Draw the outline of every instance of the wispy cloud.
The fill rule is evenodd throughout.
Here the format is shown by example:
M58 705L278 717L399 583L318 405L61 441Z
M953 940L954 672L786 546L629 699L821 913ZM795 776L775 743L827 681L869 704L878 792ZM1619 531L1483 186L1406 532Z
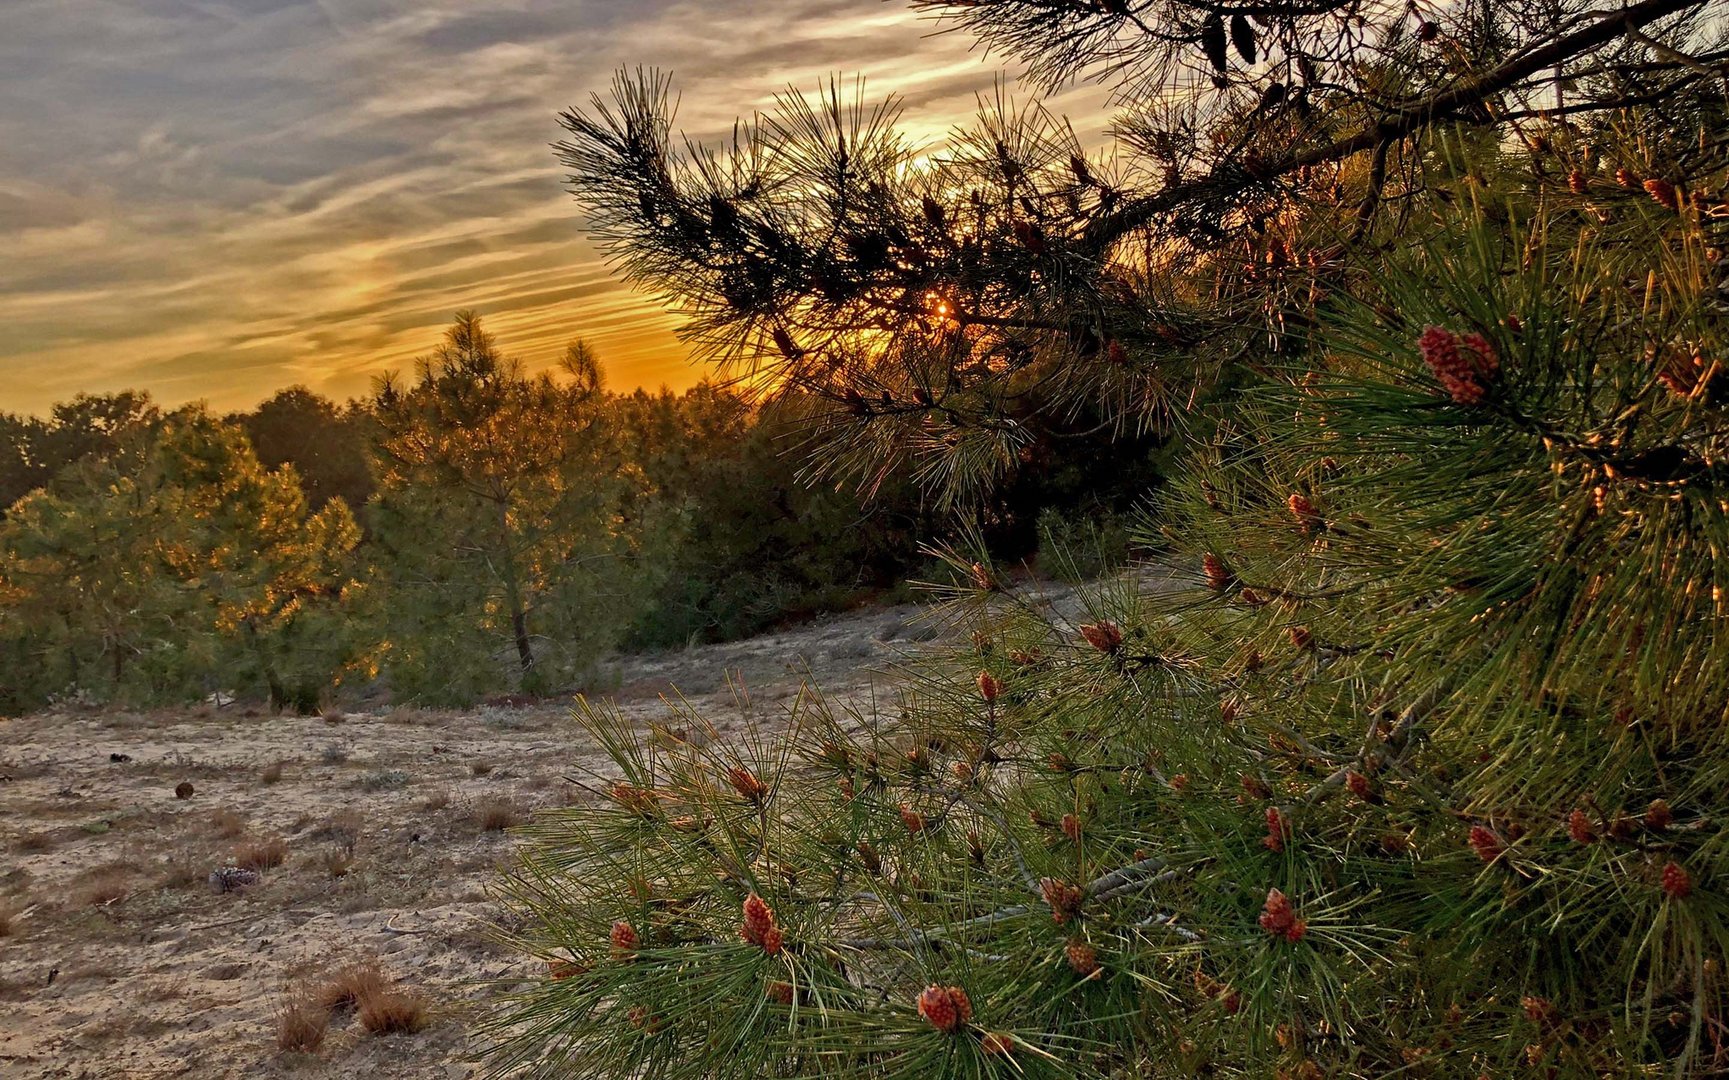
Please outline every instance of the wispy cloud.
M704 373L687 365L667 314L613 280L586 239L547 145L558 138L556 110L583 101L621 65L655 65L677 73L685 128L715 138L789 84L809 88L831 72L864 73L872 92L905 96L914 136L931 139L973 112L973 93L989 87L998 67L958 36L938 35L898 4L863 0L518 0L483 4L467 0L8 0L0 20L0 264L0 409L36 410L74 393L143 385L168 402L205 398L220 407L241 406L292 382L340 397L363 392L373 376L427 351L455 309L479 308L509 348L531 365L551 364L571 337L584 335L600 349L614 386L688 384Z

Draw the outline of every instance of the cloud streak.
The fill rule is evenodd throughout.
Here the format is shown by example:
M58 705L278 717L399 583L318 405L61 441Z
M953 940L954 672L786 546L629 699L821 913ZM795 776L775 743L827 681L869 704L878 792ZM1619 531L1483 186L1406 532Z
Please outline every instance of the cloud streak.
M668 314L614 280L587 241L548 145L560 136L555 113L604 87L616 67L643 63L676 72L685 129L714 139L788 85L810 89L831 72L864 73L871 93L903 95L914 137L932 138L973 113L973 94L990 86L997 68L959 36L939 35L898 5L864 0L514 0L8 0L0 27L0 266L0 409L38 411L77 392L143 386L168 403L202 398L221 408L243 406L294 382L340 398L364 392L373 377L426 353L455 309L478 308L507 347L534 368L553 363L571 337L586 336L600 351L614 387L690 384L705 373L687 363Z

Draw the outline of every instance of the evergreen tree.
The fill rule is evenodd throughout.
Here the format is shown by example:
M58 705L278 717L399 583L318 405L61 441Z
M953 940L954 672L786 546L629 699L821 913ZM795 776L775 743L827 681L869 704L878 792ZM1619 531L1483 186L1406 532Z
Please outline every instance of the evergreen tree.
M1169 426L1186 449L1139 540L1168 554L1058 608L1011 588L984 551L957 545L940 609L974 644L915 668L895 708L856 716L804 696L786 729L725 738L690 715L645 739L619 714L587 707L582 719L613 759L597 803L542 818L511 881L520 943L548 967L496 1015L496 1065L556 1076L1705 1076L1727 1069L1729 649L1724 648L1728 314L1729 129L1710 75L1728 54L1699 3L1388 8L1354 3L1294 4L926 2L1055 81L1107 64L1131 109L1112 167L1082 156L1054 120L998 108L939 165L915 168L886 115L791 99L729 154L672 155L659 78L623 79L618 102L566 117L574 188L633 276L686 306L694 342L833 406L819 421L832 461L871 477L902 464L951 492L989 491L1030 440L1061 437L1077 417ZM1657 93L1688 128L1639 109Z
M344 408L298 385L278 392L249 412L230 418L244 428L261 462L271 470L291 464L315 510L334 498L341 498L352 510L365 506L373 490L368 453L371 419L367 409L355 402Z
M344 639L323 626L318 649L290 648L288 642L307 636L307 626L336 609L348 584L347 556L359 538L351 516L341 501L310 514L293 471L264 469L240 430L193 407L170 415L151 433L135 432L128 445L106 456L85 455L48 486L18 502L0 530L0 575L9 594L6 612L8 646L31 660L12 669L32 684L7 687L21 700L66 690L83 690L108 699L159 700L201 695L210 690L266 689L272 704L314 708L347 661Z
M375 394L373 410L380 433L375 446L378 493L368 511L377 542L378 573L389 593L384 631L393 686L410 695L460 699L474 697L497 679L490 662L502 641L511 652L520 689L542 689L612 640L606 592L619 553L612 512L619 480L603 431L600 371L586 345L572 344L560 380L548 375L529 377L500 352L473 312L462 312L435 353L421 362L412 385L386 379ZM548 644L559 650L563 669L543 665Z

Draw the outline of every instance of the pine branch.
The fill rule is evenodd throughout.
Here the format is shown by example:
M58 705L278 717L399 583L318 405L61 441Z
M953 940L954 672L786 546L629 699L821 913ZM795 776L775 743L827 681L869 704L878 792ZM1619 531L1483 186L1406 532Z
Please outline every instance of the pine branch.
M1519 85L1534 74L1588 54L1637 29L1673 15L1703 8L1707 0L1643 0L1621 11L1598 14L1594 22L1507 61L1497 67L1415 101L1407 102L1349 135L1310 149L1287 152L1284 156L1257 164L1252 172L1240 161L1229 158L1201 179L1175 185L1153 195L1128 202L1117 212L1097 217L1086 229L1085 240L1090 249L1102 251L1167 215L1201 204L1228 204L1255 189L1304 168L1336 162L1443 121L1461 119L1471 107L1478 106Z

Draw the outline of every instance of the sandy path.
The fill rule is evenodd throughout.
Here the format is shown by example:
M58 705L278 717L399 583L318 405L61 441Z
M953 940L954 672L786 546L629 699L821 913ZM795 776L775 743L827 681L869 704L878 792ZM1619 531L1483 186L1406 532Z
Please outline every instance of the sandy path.
M277 717L236 707L141 714L45 714L0 722L0 912L12 911L10 933L0 937L0 1077L465 1077L478 1074L466 1028L479 1009L479 982L530 970L484 933L497 910L485 891L513 844L508 833L482 829L482 812L505 802L523 813L584 797L560 776L597 760L559 703L520 708L488 707L464 713L405 710L325 719ZM664 716L660 695L675 689L723 727L743 722L728 676L748 688L754 712L773 722L809 673L831 698L865 701L884 690L880 668L931 635L909 607L861 611L738 643L622 660L616 702L631 717ZM286 988L369 955L430 1006L431 1025L416 1035L373 1036L343 1016L316 1057L277 1052L275 1016ZM215 894L206 876L250 843L284 840L287 860L241 893ZM190 800L174 797L182 780L196 787Z

